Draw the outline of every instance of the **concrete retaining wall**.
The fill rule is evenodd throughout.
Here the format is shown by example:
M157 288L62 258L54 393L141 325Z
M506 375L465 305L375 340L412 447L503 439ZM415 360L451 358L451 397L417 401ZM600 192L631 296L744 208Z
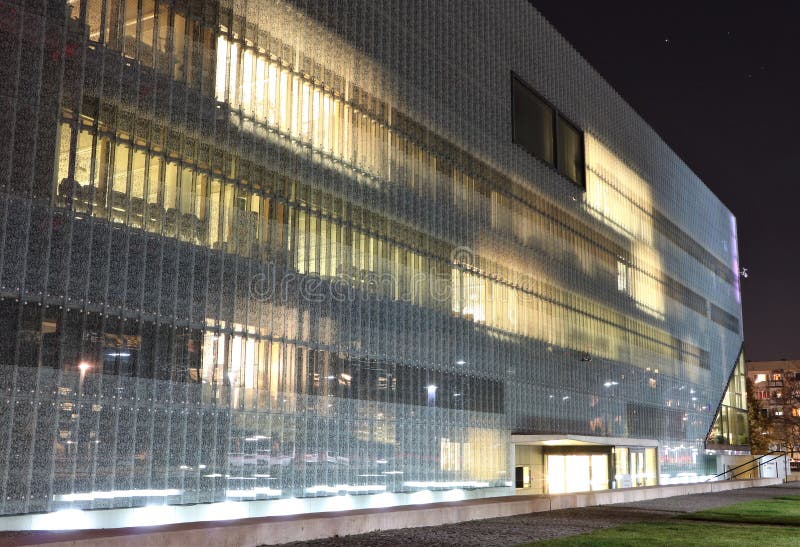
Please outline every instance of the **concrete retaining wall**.
M754 479L638 488L545 496L511 496L420 505L286 516L243 519L232 521L177 524L163 526L67 532L48 532L8 533L0 535L0 546L23 545L46 545L50 547L90 547L193 546L257 546L363 533L378 530L441 525L465 521L561 509L639 501L659 498L781 484L782 479Z

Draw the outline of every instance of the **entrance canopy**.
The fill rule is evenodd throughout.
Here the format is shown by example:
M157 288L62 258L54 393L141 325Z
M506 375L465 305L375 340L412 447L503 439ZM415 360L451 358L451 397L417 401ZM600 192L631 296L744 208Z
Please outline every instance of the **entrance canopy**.
M657 440L649 439L640 439L617 437L605 437L573 435L542 435L512 434L511 439L512 443L519 445L542 446L586 446L595 445L610 446L633 447L657 447L659 444Z

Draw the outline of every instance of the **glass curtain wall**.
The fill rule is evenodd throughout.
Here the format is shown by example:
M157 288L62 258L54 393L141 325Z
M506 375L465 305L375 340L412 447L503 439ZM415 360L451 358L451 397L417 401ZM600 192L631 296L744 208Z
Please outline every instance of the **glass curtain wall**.
M723 450L725 445L742 447L749 445L749 431L747 411L746 384L746 366L743 352L738 358L709 435L708 443L712 445L720 445Z
M665 233L704 260L695 266L711 276L724 277L687 233L669 227L652 204L649 186L598 140L585 136L587 194L560 206L445 137L430 122L408 112L383 83L342 70L278 28L260 27L212 2L81 0L70 2L59 55L44 56L64 78L48 157L47 198L3 192L0 274L0 388L14 397L0 398L1 513L138 506L158 499L170 504L509 485L509 432L513 430L668 439L698 444L707 429L714 385L710 339L690 327L706 319L709 301L670 274L652 244ZM300 32L314 24L297 12L280 20ZM739 329L721 313L714 329Z

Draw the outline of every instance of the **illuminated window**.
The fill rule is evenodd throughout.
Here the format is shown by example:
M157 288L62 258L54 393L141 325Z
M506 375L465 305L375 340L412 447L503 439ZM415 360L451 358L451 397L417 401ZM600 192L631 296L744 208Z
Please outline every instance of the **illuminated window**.
M772 375L772 381L781 381L782 377L783 376L779 373L775 373L773 374Z
M558 112L516 75L512 74L512 138L514 143L518 144L531 154L553 166L561 173L578 185L585 189L584 150L583 135L581 131Z
M762 373L760 374L756 374L754 379L754 383L758 384L767 381L767 375Z

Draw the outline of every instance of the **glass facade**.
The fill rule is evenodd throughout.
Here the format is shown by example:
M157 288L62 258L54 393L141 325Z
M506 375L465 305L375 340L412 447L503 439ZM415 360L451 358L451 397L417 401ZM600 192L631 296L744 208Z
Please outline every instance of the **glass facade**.
M325 2L250 1L52 0L35 7L1 0L0 97L0 229L0 514L133 506L452 489L514 487L512 432L658 440L661 447L624 456L549 454L550 470L586 459L592 470L554 488L608 487L620 468L638 484L654 484L657 456L676 473L700 469L688 452L701 450L742 342L733 216L526 2L504 4L491 18L476 9L458 25L518 36L531 55L499 42L497 57L483 51L491 44L430 22L451 20L443 4L415 11L404 2L364 2L345 10ZM512 70L553 105L549 146L566 152L540 161L512 142ZM565 50L558 62L543 52L552 47Z
M708 438L708 445L718 445L717 449L725 449L727 444L736 447L745 447L750 444L749 433L747 395L746 397L746 366L743 353L737 361L719 408Z

